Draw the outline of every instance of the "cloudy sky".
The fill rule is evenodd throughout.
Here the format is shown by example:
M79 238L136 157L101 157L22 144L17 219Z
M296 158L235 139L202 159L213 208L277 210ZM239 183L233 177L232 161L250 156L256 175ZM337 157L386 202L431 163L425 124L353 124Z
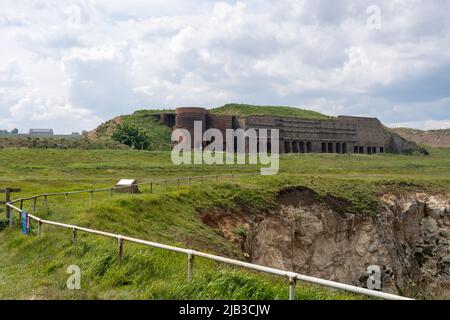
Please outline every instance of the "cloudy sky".
M137 109L182 106L218 106L230 102L293 106L311 109L334 115L345 114L378 117L388 125L417 127L423 129L450 127L450 0L339 0L216 1L206 0L0 0L0 128L27 130L31 127L50 127L61 133L91 129L103 121L120 114L127 114Z

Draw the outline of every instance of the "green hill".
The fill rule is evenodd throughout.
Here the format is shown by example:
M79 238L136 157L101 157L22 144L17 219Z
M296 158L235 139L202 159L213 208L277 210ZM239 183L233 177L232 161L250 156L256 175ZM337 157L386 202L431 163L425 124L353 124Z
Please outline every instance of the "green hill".
M276 116L295 117L307 119L328 119L332 117L314 111L297 108L293 107L277 106L261 106L242 104L227 104L223 106L218 108L214 108L210 110L213 114L224 115L237 115L241 116L264 115Z
M155 115L162 112L171 112L171 110L138 110L132 114L120 116L103 123L87 135L92 141L103 141L105 142L112 141L111 137L116 127L122 124L129 124L137 127L145 132L149 139L150 150L170 150L171 146L171 129L165 125L161 124Z

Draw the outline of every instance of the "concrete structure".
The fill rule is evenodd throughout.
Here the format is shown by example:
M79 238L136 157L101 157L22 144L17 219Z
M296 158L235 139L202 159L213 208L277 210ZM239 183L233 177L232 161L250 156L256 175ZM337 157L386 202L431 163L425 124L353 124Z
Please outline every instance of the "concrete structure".
M29 132L30 135L52 135L54 134L53 129L30 129Z
M193 138L194 121L203 121L203 131L212 128L218 129L225 133L226 129L279 129L280 135L280 153L311 153L372 154L388 152L401 153L416 149L417 145L400 137L383 126L379 119L361 117L341 116L324 120L311 120L293 117L257 116L239 116L215 115L202 108L177 108L175 114L159 114L160 121L173 128L183 128L189 130ZM271 150L270 144L267 150Z

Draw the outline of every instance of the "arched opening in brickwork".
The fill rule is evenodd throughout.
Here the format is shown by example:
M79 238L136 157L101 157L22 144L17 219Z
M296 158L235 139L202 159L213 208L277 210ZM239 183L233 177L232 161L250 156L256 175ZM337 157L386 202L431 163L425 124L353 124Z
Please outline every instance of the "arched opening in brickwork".
M322 153L326 153L327 149L326 143L322 143L321 151Z
M333 147L333 143L329 142L331 143L328 143L328 153L333 153L334 152Z
M347 145L348 144L344 143L342 145L342 152L343 154L347 154Z

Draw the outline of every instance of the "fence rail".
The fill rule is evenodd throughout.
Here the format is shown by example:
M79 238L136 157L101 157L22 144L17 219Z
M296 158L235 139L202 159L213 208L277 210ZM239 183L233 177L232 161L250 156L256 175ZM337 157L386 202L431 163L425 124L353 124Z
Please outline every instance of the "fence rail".
M39 217L28 213L14 204L21 201L34 199L45 196L74 194L78 193L111 190L112 188L102 189L46 194L20 199L6 203L11 210L10 219L10 226L12 226L13 216L13 212L18 212L21 219L24 212L26 215L27 234L30 234L31 221L38 222L37 233L39 237L42 235L42 225L49 225L72 230L74 245L77 241L78 231L110 238L116 239L118 244L118 256L121 261L123 254L123 245L125 241L179 253L186 254L188 263L188 279L192 280L194 269L194 257L199 257L230 265L244 268L286 278L289 283L289 300L296 300L296 291L297 281L300 281L323 286L376 298L388 300L414 300L409 298L354 286L341 283L308 276L297 273L250 263L188 249L163 244L130 237L103 231L42 219ZM179 181L180 177L171 181ZM209 177L219 177L217 175ZM170 181L168 179L161 182ZM200 177L194 177L196 180Z

